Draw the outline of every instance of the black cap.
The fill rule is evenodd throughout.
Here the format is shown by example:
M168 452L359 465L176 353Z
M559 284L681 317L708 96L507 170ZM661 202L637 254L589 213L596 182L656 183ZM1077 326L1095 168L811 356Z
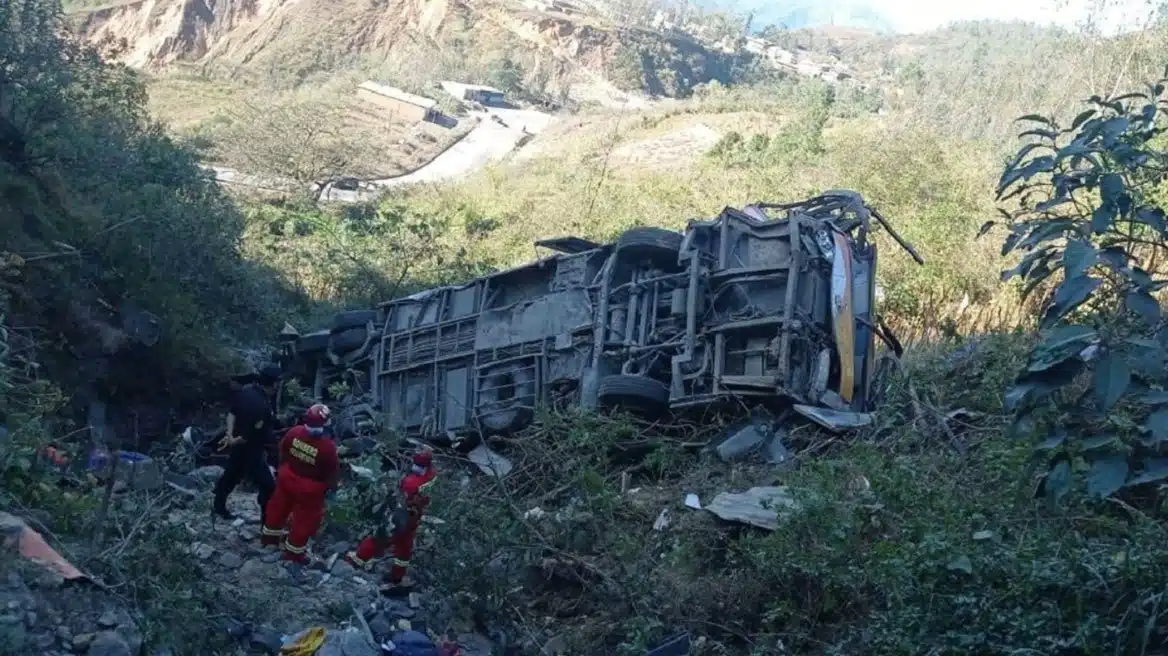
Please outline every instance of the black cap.
M260 369L257 379L262 385L271 385L279 382L282 375L282 369L277 365L273 364L269 364Z

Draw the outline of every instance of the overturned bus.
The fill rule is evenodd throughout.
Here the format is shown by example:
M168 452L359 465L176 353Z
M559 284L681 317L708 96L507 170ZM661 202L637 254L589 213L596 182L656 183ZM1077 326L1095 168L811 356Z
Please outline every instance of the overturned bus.
M609 245L569 236L536 242L556 255L459 285L433 289L385 303L373 310L338 313L331 328L307 335L286 334L285 360L320 399L337 376L354 374L393 428L414 436L509 433L527 426L540 404L565 403L657 413L735 403L780 402L837 413L863 413L873 408L878 336L899 357L900 347L875 314L877 249L868 239L874 218L920 262L919 256L853 191L832 191L796 204L753 204L740 209L727 208L715 219L691 221L682 233L654 227L633 227Z

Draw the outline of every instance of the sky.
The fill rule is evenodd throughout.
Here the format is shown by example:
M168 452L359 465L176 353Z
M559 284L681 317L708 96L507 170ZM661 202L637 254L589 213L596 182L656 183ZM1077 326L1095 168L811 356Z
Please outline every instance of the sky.
M1150 11L1150 2L1146 0L943 0L931 2L927 0L868 0L867 5L887 19L896 32L920 32L939 27L954 21L990 19L1005 20L1018 20L1073 28L1091 14L1091 8L1101 4L1106 5L1101 12L1100 29L1107 33L1142 27Z

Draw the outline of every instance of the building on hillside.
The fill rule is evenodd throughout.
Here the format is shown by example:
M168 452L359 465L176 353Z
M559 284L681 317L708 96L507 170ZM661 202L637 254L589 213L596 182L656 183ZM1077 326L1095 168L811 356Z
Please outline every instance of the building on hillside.
M504 92L487 86L467 84L449 81L442 81L441 86L448 93L461 101L476 102L486 105L501 105L505 102Z
M392 87L370 81L365 81L358 86L358 96L382 109L387 113L402 121L411 122L437 122L439 114L436 108L436 101Z

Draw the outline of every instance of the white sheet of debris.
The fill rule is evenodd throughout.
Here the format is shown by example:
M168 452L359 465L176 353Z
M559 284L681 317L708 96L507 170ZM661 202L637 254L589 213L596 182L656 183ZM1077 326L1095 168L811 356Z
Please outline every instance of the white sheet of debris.
M780 519L799 509L799 504L785 486L768 486L766 487L755 487L741 493L719 493L705 509L724 520L739 522L770 530L777 530Z
M505 457L493 451L481 443L468 453L468 458L485 474L502 478L509 474L513 468L512 463Z

